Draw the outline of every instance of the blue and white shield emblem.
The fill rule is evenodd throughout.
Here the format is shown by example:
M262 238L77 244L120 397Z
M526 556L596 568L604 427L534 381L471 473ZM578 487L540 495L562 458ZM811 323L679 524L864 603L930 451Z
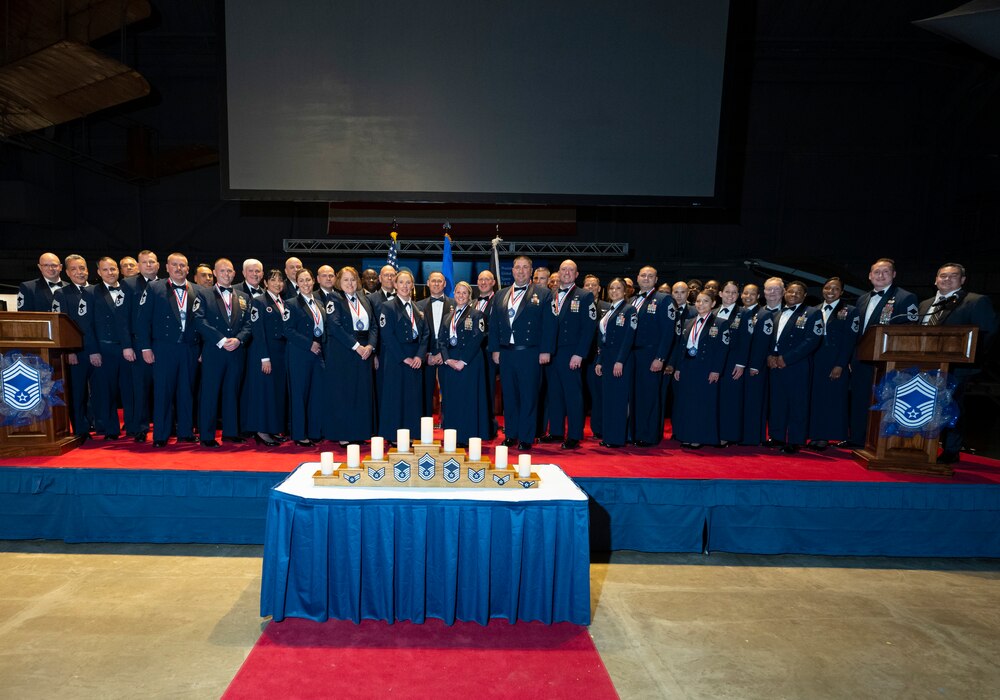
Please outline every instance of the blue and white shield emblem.
M396 481L401 483L409 481L411 472L410 463L401 460L393 465L393 470L394 478Z
M372 466L368 466L368 475L372 480L376 481L380 481L385 475L385 467L376 468Z
M38 405L42 398L41 376L39 372L18 359L4 370L0 376L2 380L2 391L3 401L12 408L19 411L27 411Z
M469 481L473 483L480 483L484 480L486 469L486 467L477 468L469 467L467 474Z
M503 486L511 479L511 474L499 475L501 474L493 474L493 478L498 486Z
M460 465L458 461L453 458L446 461L443 465L443 476L446 482L451 483L457 482L460 478Z
M418 460L418 474L421 479L427 481L434 478L436 470L436 461L430 454L426 453Z
M909 430L919 430L933 419L938 390L919 374L897 387L893 399L892 414L897 423Z

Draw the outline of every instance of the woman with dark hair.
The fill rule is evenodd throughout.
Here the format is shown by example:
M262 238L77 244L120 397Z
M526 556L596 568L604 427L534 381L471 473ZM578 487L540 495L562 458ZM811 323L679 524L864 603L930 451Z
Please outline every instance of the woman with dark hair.
M374 374L375 348L378 342L379 326L371 303L359 288L360 279L356 268L346 266L337 273L335 287L343 293L327 302L327 341L324 346L326 396L332 399L323 414L323 434L326 439L338 441L343 445L368 441L374 432Z
M323 347L326 334L326 309L313 296L314 277L309 269L303 268L296 273L295 281L298 288L296 296L286 302L284 314L284 334L287 340L287 361L289 385L289 406L291 429L291 437L298 446L313 447L322 433L321 418Z
M487 337L485 316L472 305L472 288L467 282L461 281L456 284L454 292L455 308L442 319L438 340L443 363L440 375L442 398L442 428L454 428L457 432L457 443L466 446L470 437L489 439L490 416L487 405L485 357L483 351Z
M599 338L597 355L594 370L601 384L601 405L593 407L593 411L601 410L602 439L599 444L604 447L619 447L625 444L632 387L634 379L634 356L632 350L633 341L638 322L635 306L625 303L626 283L622 278L615 278L606 286L611 305L598 323Z
M242 396L243 432L254 434L254 440L260 445L275 446L288 439L283 436L287 423L287 391L286 342L283 319L285 303L281 296L284 286L284 276L281 270L273 269L268 272L265 282L265 291L253 298L251 310L252 341L248 348L248 363Z
M394 442L398 428L409 428L412 437L419 434L423 401L422 358L426 355L428 344L428 324L411 297L415 280L409 270L403 269L396 275L395 286L396 296L378 306L379 343L378 370L382 375L378 405L378 433L388 441Z
M719 325L712 311L713 296L703 290L697 295L695 303L696 317L686 320L683 332L675 344L671 364L674 368L673 437L686 447L698 448L705 444L720 445L718 417L719 393L719 379L724 368L729 344L730 332L726 324Z

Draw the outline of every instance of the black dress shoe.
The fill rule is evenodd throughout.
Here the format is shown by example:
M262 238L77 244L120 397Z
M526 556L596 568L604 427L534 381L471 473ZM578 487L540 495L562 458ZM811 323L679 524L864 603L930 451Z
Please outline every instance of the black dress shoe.
M258 445L263 445L269 447L274 447L279 445L280 443L275 440L270 436L266 437L260 433L256 433L252 435L254 440Z
M688 446L691 449L700 449L703 445L700 443L689 443Z
M544 444L548 444L560 442L564 441L564 436L558 435L547 434L539 438L539 442Z
M641 448L646 448L655 446L652 443L644 441L635 441L634 446Z
M574 450L579 448L580 441L575 439L566 439L561 445L561 449L566 450Z
M781 447L780 451L785 454L792 454L797 453L800 449L798 445L792 444L786 444Z
M946 464L952 464L958 462L960 458L960 453L957 451L944 450L938 457L936 462Z
M526 451L531 449L532 445L531 443L524 441L519 441L517 444L517 449L520 451Z
M138 432L133 435L133 441L137 443L145 443L147 439L147 432Z
M167 446L168 442L167 440L154 440L151 445L155 448L162 448Z
M302 440L295 440L294 442L297 446L304 447L313 447L314 443L308 439Z
M120 434L115 434L113 435L105 435L104 438L105 441L118 441L120 438Z
M822 451L826 450L829 446L829 442L825 440L815 440L817 441L812 441L806 446L810 449L818 451Z
M205 448L217 448L221 445L214 439L209 440L201 440L200 445Z
M227 436L223 435L221 441L236 444L241 444L246 442L246 439L240 436Z
M178 437L176 442L181 443L194 444L198 442L197 438L193 436L186 437Z
M271 437L279 443L284 443L289 441L288 437L282 434L273 434Z
M514 447L518 445L518 441L514 438L505 438L501 444L509 448Z
M599 445L606 448L618 448L622 447L622 445L614 444L608 442L604 440L600 441Z

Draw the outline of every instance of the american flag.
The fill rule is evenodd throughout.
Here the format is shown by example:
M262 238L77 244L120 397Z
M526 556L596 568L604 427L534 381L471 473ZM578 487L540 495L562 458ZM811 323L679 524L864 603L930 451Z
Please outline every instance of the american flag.
M391 238L386 260L386 264L392 266L394 270L398 271L399 269L397 258L398 251L397 244L397 232L394 225L390 235Z

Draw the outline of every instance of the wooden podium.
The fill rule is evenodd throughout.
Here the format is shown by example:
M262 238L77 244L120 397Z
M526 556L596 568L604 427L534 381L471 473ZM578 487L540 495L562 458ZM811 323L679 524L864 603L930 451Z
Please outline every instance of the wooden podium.
M82 439L74 436L70 428L67 361L66 356L82 346L82 335L74 323L64 314L44 312L0 312L0 354L19 349L24 355L35 354L53 369L52 380L63 380L62 398L66 405L52 406L49 419L20 427L0 426L0 456L49 456L62 454L82 444Z
M974 362L979 329L973 326L879 325L871 328L864 334L857 351L859 359L876 363L876 367L873 389L879 385L889 371L916 368L923 370L939 370L946 375L951 364ZM865 448L853 451L855 458L869 470L903 472L939 476L952 476L951 465L937 463L938 438L929 439L918 435L909 438L881 435L880 428L882 411L869 411Z

